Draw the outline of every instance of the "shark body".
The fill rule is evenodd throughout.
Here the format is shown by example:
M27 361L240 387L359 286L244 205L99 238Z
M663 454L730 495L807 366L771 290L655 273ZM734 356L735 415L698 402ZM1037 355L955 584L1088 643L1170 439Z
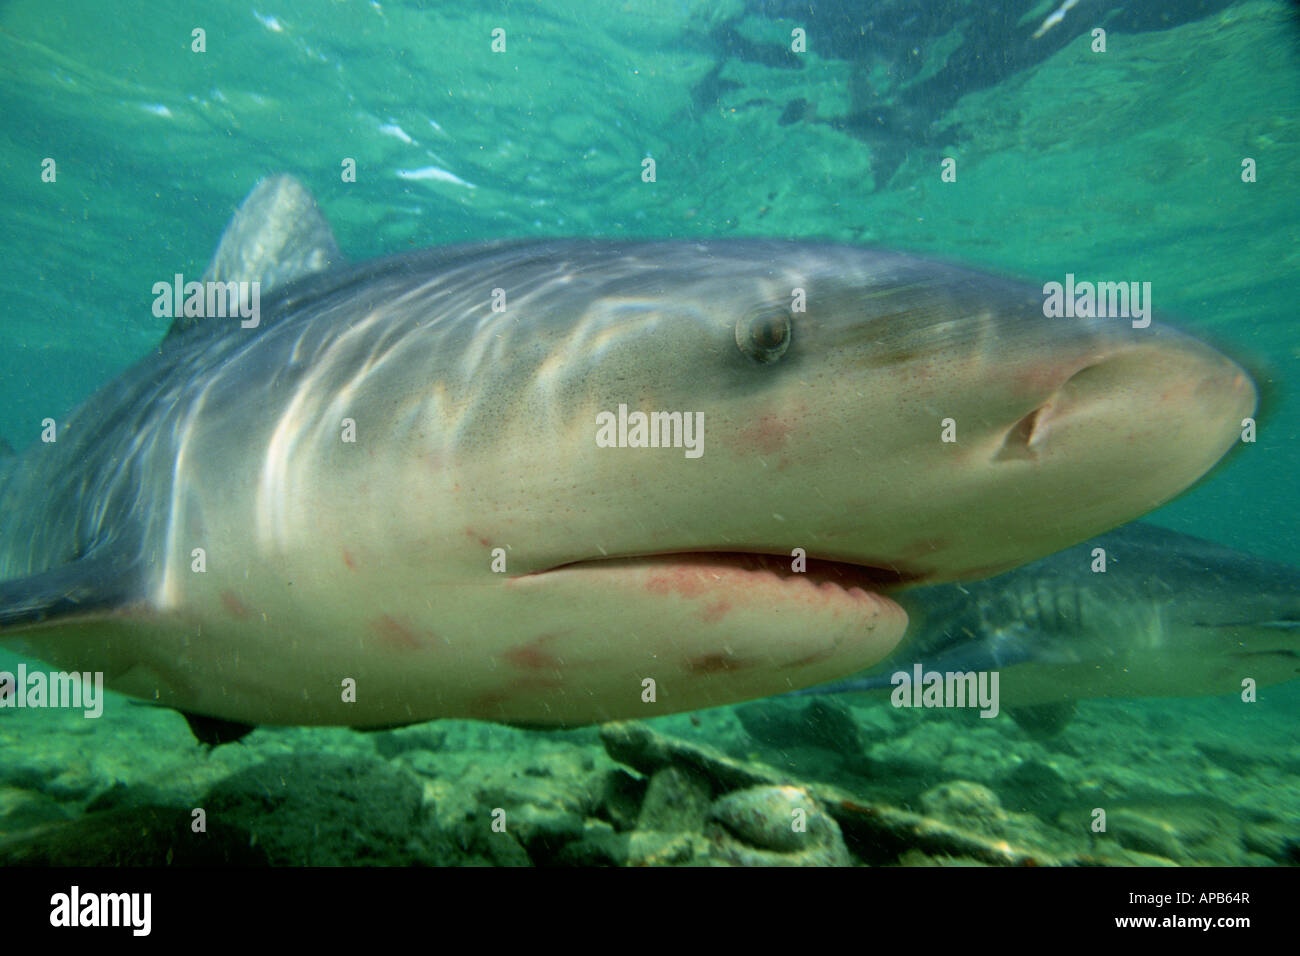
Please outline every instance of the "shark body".
M868 674L801 692L807 694L891 690L897 672L950 673L998 671L1002 706L1039 707L1089 698L1199 697L1241 692L1249 680L1256 688L1300 678L1300 569L1152 525L1137 522L988 580L915 589L900 599L911 619L913 634L895 654Z
M263 282L258 325L216 318L180 321L160 348L91 397L59 426L56 442L37 442L0 472L0 638L64 668L103 671L108 686L194 714L244 723L386 726L449 715L563 726L723 704L827 681L880 661L903 635L907 616L887 592L903 586L983 577L1047 554L1148 511L1191 485L1229 449L1257 397L1248 374L1217 351L1158 323L1140 330L1113 319L1047 320L1038 289L920 258L844 246L766 241L524 241L436 249L346 266L310 196L290 177L272 177L255 188L228 229L208 277ZM621 409L699 416L702 455L670 447L606 447L597 440L598 422ZM958 441L940 440L950 418Z

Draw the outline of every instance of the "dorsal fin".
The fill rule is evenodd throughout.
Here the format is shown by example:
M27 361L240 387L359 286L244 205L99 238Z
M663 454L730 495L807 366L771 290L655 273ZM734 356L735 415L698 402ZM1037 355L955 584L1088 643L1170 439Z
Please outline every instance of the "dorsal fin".
M260 180L238 208L225 229L214 257L203 277L203 281L258 281L262 296L299 278L328 269L344 261L328 223L308 190L295 178L287 174L276 174ZM165 341L204 320L196 317L176 316Z

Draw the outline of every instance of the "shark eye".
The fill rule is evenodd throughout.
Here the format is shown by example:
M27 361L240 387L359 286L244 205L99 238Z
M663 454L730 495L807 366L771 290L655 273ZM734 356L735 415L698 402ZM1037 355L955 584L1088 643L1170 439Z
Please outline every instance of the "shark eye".
M737 323L735 329L736 342L743 353L756 362L764 364L775 362L786 352L792 338L793 318L785 307L763 307L744 316Z

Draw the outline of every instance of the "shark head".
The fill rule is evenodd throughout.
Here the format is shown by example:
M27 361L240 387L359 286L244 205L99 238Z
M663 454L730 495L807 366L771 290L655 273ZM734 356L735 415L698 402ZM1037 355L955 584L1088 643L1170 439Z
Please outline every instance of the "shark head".
M904 618L888 594L901 586L985 576L1031 560L1148 511L1190 485L1229 449L1256 400L1248 374L1218 352L1167 328L1134 329L1124 320L1046 319L1036 291L950 266L864 249L774 242L570 244L514 249L490 267L523 288L499 319L483 322L458 351L477 358L447 401L458 425L437 452L441 539L457 542L444 573L482 579L486 548L502 547L508 557L491 614L519 614L512 626L553 686L540 686L536 707L580 658L637 660L619 679L627 689L654 677L662 699L684 708L767 694L856 669L887 654L903 632ZM492 707L516 704L520 694L501 691Z
M880 583L927 583L988 574L1055 550L1153 509L1190 485L1231 447L1255 404L1255 390L1245 370L1216 351L1168 328L1135 329L1118 319L1046 319L1036 291L950 266L870 250L771 242L630 245L606 254L606 287L544 316L531 343L510 339L511 359L475 373L498 407L521 411L537 426L533 455L549 442L551 464L540 474L516 478L525 500L499 503L518 533L529 536L524 562L530 572L586 560L684 552L756 552L788 557L792 548L871 570ZM665 448L605 448L598 441L600 416L611 422L620 406L647 418L664 411L694 416L701 424L699 455ZM556 537L548 501L566 509L566 534ZM502 460L499 443L483 462L490 469Z

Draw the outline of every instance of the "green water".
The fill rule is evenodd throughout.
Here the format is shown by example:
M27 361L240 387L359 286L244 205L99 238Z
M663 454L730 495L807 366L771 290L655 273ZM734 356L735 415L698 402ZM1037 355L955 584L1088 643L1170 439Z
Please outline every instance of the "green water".
M797 68L782 54L800 20L762 14L780 6L669 0L594 6L583 1L454 3L276 0L208 4L9 0L0 9L0 433L17 448L159 342L169 322L151 315L151 285L160 277L201 272L234 206L261 175L291 171L312 187L348 257L358 260L429 245L508 236L817 237L911 249L1044 281L1067 273L1151 281L1157 309L1248 363L1267 385L1258 442L1241 448L1204 483L1154 516L1162 524L1277 560L1299 563L1300 379L1300 32L1293 6L1269 0L1214 5L1163 30L1110 31L1104 55L1083 34L990 87L955 93L910 142L895 128L878 138L840 123L870 87L884 106L898 105L969 36L971 4L916 4L949 30L917 40L919 69L878 54L850 59L813 26ZM1300 697L1295 684L1269 692L1268 714L1223 700L1092 704L1072 746L1072 781L1124 765L1178 778L1230 826L1265 815L1300 834ZM0 781L0 832L81 813L101 783L133 764L110 728L97 729L84 780L51 811L24 815L54 771L36 720L25 714L21 732L3 729L7 748L35 777ZM188 767L194 752L183 727L113 702L124 727L139 723L156 767ZM1223 766L1178 740L1187 726L1250 742L1249 766L1216 783ZM1023 27L983 42L1021 49L1055 3L1024 3ZM361 748L344 732L287 731L296 747ZM704 729L747 750L730 710L704 716ZM1205 849L1204 862L1268 862ZM957 182L940 181L942 158L957 159ZM1259 181L1242 183L1242 158L1256 160ZM734 36L774 54L740 56ZM686 735L700 730L683 716L663 725ZM57 161L57 182L41 182L43 158ZM641 181L643 158L657 160L657 182ZM495 27L506 29L506 53L489 49ZM206 53L191 52L193 28L206 30ZM343 159L356 160L356 182L341 181ZM792 122L787 104L805 102Z

